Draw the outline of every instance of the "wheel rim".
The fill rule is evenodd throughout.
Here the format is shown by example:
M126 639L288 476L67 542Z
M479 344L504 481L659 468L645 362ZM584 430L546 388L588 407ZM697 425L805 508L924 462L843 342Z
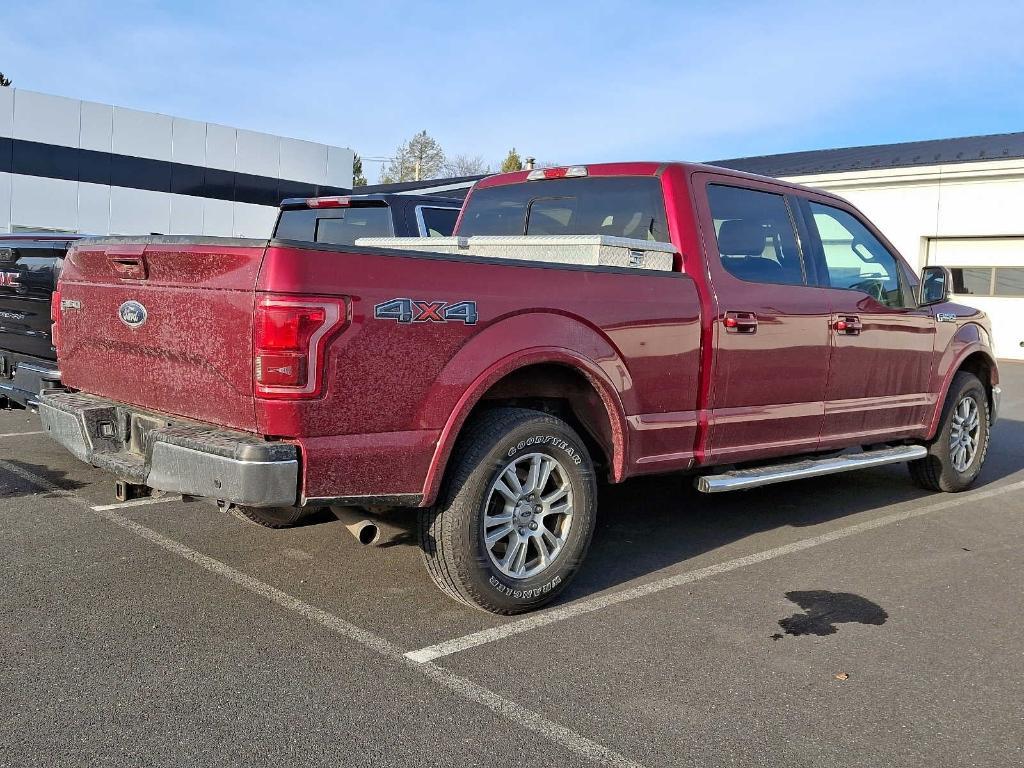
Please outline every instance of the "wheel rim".
M954 409L950 434L950 455L953 466L958 472L964 472L971 466L978 451L980 434L980 412L977 402L973 396L968 395L962 398Z
M567 472L558 460L546 454L534 453L515 458L502 467L490 487L484 507L483 537L486 550L493 565L505 575L513 579L524 579L537 575L551 566L562 554L573 517L573 489Z

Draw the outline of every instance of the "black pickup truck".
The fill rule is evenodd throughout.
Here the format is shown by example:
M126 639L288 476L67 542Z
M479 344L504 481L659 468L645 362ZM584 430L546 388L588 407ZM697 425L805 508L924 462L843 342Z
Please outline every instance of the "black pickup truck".
M34 399L41 388L55 386L60 380L55 351L51 342L51 296L56 287L65 254L71 243L82 236L77 235L46 233L21 233L17 234L0 234L0 400L23 406L34 405Z
M60 374L51 340L51 296L56 287L65 253L72 242L84 236L47 233L0 234L0 403L32 407L39 390L60 385ZM282 202L275 232L277 238L351 246L359 237L419 237L451 235L461 206L462 200L442 197L383 193L334 197L289 199Z
M281 204L281 211L273 235L277 239L324 243L336 245L353 245L356 239L364 237L414 237L451 236L463 201L441 197L382 193L333 197L285 199Z

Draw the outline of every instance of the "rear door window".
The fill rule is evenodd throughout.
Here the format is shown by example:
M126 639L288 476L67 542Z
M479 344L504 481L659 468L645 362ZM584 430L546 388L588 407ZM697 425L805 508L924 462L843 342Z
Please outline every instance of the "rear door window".
M670 242L660 180L654 177L586 177L534 181L477 189L469 197L459 230L463 236L486 235L603 235L662 242Z
M788 206L783 195L759 190L714 184L707 187L708 202L714 224L719 254L723 267L732 275L744 281L788 285L805 285L805 272Z
M364 237L387 237L393 235L391 209L386 206L354 206L347 208L315 209L296 209L282 210L273 237L281 239L340 245L353 245L356 239Z
M421 206L418 209L423 226L423 235L430 237L446 237L452 235L459 213L459 209Z

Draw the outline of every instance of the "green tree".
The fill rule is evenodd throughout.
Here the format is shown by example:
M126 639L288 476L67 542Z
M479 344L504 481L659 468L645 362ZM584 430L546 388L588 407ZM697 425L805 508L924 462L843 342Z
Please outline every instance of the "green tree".
M368 182L363 172L362 158L358 154L354 154L353 161L353 180L352 184L353 188L358 187L367 186Z
M522 170L524 167L522 159L514 147L508 152L508 154L501 164L501 172L504 173Z
M394 156L381 175L381 183L387 184L394 183L438 178L443 174L446 162L445 154L439 143L425 132L421 131L397 148Z
M8 78L4 76L4 74L0 71L0 87L8 87L12 85L12 81Z

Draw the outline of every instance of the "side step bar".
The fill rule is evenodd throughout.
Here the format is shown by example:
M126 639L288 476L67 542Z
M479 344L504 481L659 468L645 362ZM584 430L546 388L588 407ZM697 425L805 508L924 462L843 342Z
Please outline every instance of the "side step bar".
M912 445L880 449L832 457L779 464L698 477L695 482L697 489L704 493L716 493L753 488L798 479L820 476L920 459L927 455L927 449L919 445Z

